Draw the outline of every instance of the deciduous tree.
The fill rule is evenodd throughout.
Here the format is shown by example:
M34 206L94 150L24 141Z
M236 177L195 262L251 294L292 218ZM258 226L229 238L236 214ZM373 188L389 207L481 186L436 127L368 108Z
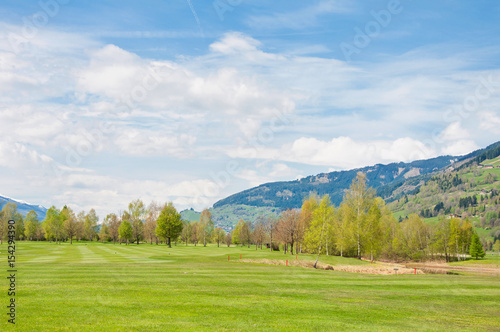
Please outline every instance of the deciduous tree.
M128 212L130 216L130 221L132 226L133 238L136 239L138 245L143 236L144 228L144 221L146 210L144 203L139 199L130 202L128 208Z
M294 245L297 241L299 237L300 229L300 224L301 218L300 211L296 210L289 209L281 213L281 214L278 226L279 232L279 236L281 240L285 245L285 253L286 253L288 245L290 245L290 254L294 254L293 249Z
M31 240L32 240L36 237L37 230L40 226L40 223L38 219L37 213L33 210L29 211L25 219L25 235L26 239Z
M232 237L231 233L227 233L225 237L225 242L228 248L229 246L230 248L230 246L232 242Z
M367 215L371 207L372 207L375 195L373 189L366 187L366 174L359 172L357 176L353 181L349 189L344 197L344 200L348 208L347 212L350 212L345 216L348 218L353 230L352 234L357 247L357 253L358 259L361 259L362 250L366 240L366 236L369 230Z
M182 231L183 226L181 216L177 211L171 202L165 205L157 221L156 235L161 238L167 239L169 248L171 246L171 240L175 239L179 236Z
M237 245L241 243L240 234L242 228L245 223L246 222L242 219L240 219L235 227L232 232L232 242Z
M126 241L127 246L129 242L132 238L132 227L131 223L127 220L123 220L119 228L119 238L122 240L126 240Z
M202 234L203 243L206 248L207 241L211 236L212 233L214 229L214 224L212 220L212 216L210 211L208 209L204 209L201 214L200 219L200 226Z
M60 212L54 205L47 211L43 224L43 226L47 239L55 239L56 243L61 239L64 231L63 222L61 217Z
M146 238L149 239L151 244L155 241L158 245L158 239L155 232L157 225L157 220L161 212L162 206L154 201L150 203L147 209L146 217L146 221L144 225L144 233Z
M97 235L97 224L99 220L95 210L91 209L85 216L84 227L84 235L88 240L93 241L93 240Z
M225 240L224 239L226 234L224 230L222 228L218 227L214 229L213 234L214 241L216 242L218 247L220 247L220 243Z
M73 237L76 235L77 228L76 217L74 213L70 207L64 206L60 214L63 224L66 235L70 240L70 244L72 244Z
M112 213L107 215L105 219L108 226L108 233L112 240L114 245L117 240L118 240L119 236L119 228L121 224L121 221L116 214Z

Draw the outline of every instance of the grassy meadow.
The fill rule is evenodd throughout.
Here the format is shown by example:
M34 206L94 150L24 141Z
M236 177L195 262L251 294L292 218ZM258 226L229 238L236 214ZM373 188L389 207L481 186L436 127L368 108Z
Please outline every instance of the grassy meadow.
M375 275L260 264L242 263L239 259L240 254L245 259L296 259L283 253L244 247L199 247L179 245L170 249L163 245L119 245L96 243L57 244L42 242L19 242L16 247L17 265L16 294L17 312L15 329L19 331L281 331L389 330L400 331L427 330L500 330L500 276L427 274L411 275ZM2 278L4 284L0 299L4 312L0 330L14 329L7 321L8 286L5 242L0 248L4 266ZM370 263L353 259L321 256L320 262L335 265L361 265ZM313 256L299 254L299 260L314 260Z

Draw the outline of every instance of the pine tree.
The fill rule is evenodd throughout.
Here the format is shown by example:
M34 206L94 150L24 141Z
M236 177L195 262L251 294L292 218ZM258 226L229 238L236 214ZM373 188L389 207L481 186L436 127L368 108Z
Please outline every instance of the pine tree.
M469 254L474 258L477 260L478 258L482 258L486 255L485 254L483 247L479 238L477 235L478 234L474 234L472 238L471 245L470 244Z

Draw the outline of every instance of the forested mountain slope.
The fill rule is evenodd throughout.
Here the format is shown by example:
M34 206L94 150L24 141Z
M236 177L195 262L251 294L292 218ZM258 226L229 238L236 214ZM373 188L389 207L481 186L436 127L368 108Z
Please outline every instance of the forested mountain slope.
M337 205L342 201L344 190L348 188L358 172L364 172L367 176L367 184L371 187L376 189L378 195L389 201L398 199L406 194L414 192L418 187L426 183L435 172L450 168L463 167L474 160L494 156L500 148L500 141L484 149L475 151L465 156L456 157L450 156L443 156L426 160L421 160L408 163L394 163L386 165L379 164L372 166L351 170L326 173L310 176L294 181L267 183L232 195L215 203L213 207L220 207L226 205L268 206L283 209L300 207L303 201L312 191L320 195L329 194L333 203Z
M412 213L416 213L431 222L435 221L441 216L457 215L463 219L470 219L479 230L485 242L492 244L495 239L500 239L500 156L500 148L494 154L489 151L485 154L493 159L485 159L480 156L458 168L435 174L413 194L404 196L399 199L388 204L389 208L401 219Z

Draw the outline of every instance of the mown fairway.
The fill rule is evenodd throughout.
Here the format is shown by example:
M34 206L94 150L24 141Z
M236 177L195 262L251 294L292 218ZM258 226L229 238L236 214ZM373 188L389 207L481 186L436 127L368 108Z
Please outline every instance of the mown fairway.
M280 266L258 265L238 262L240 253L245 258L291 259L281 253L244 248L188 247L181 245L171 248L146 244L128 246L94 243L55 244L51 243L21 243L17 243L17 306L16 331L233 331L238 330L277 331L392 330L500 330L500 278L495 276L449 275L415 275L381 276ZM5 242L1 247L3 288L0 299L3 311L0 330L13 329L7 322L7 277L6 248ZM331 264L365 264L356 260L322 257L322 261ZM309 256L299 255L299 259L313 259ZM226 261L229 253L231 261Z

